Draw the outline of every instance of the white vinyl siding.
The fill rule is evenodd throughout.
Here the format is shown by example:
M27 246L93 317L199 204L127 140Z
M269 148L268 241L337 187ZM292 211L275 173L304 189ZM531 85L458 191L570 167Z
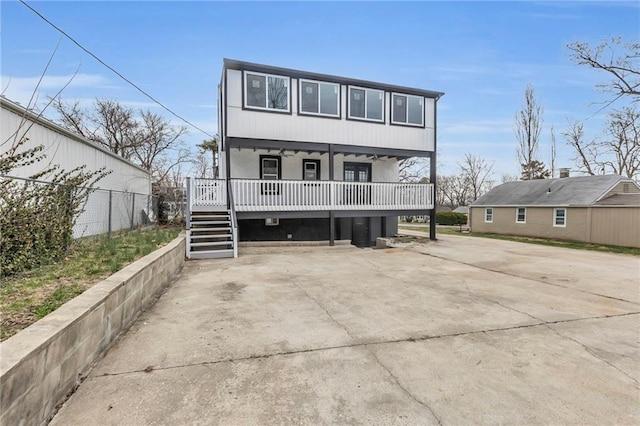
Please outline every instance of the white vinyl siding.
M517 207L516 210L516 223L526 223L526 208L522 207Z
M485 208L484 222L487 223L492 223L493 221L493 208Z
M340 93L340 88L339 84L300 79L299 98L300 112L303 114L309 114L333 117L340 117L339 109Z
M290 81L289 77L249 72L245 72L244 87L244 104L245 108L269 110L284 112L290 112L290 107L289 101L290 97Z
M564 208L556 208L554 209L554 213L553 226L556 227L566 227L567 215L567 210Z
M424 98L417 96L392 93L391 123L398 124L416 126L424 126Z
M349 86L349 103L348 117L352 119L367 120L369 121L384 122L384 92L380 90L363 88L354 86Z
M326 117L300 112L299 99L300 84L295 80L291 79L291 110L300 113L294 114L257 108L245 108L243 99L244 81L243 71L238 70L227 70L227 79L225 85L226 93L223 97L226 107L222 118L227 138L242 138L308 142L330 141L331 143L369 147L430 151L434 150L435 99L425 98L425 127L392 125L381 125L380 122L350 119L330 119ZM343 85L340 91L340 117L346 118L348 114L348 86ZM385 112L390 108L390 96L385 96ZM302 173L298 171L294 179L299 179ZM264 111L274 111L270 113Z

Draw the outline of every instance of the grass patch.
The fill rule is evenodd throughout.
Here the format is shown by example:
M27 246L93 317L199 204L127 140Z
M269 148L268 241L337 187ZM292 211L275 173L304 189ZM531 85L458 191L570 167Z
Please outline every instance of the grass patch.
M573 241L508 235L491 233L476 233L461 232L457 226L443 227L437 227L437 234L442 234L477 237L519 242L550 246L584 250L635 255L640 257L640 248L635 248L615 246L599 245ZM400 229L404 229L421 232L428 232L428 228L422 227L400 225Z
M103 237L90 237L75 241L65 258L56 263L39 267L11 277L0 280L0 340L4 340L53 311L97 283L125 266L165 245L177 237L182 228L160 228L151 231L143 232L134 232L113 236L110 240Z

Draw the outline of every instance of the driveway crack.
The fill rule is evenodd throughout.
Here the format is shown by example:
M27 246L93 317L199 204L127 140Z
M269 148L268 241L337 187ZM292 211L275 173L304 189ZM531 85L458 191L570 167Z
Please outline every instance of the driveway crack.
M377 355L365 344L365 347L369 353L373 356L376 361L390 376L398 387L409 397L417 403L422 406L426 408L433 416L436 420L439 426L443 424L440 418L436 414L432 408L426 403L419 399L400 383L400 381L391 371L385 364L381 362Z
M635 386L640 386L640 382L632 376L625 371L610 362L602 357L598 356L590 347L576 339L570 336L562 334L557 330L545 323L544 326L559 336L574 342L579 345L583 347L583 349L593 357L615 369L633 381L637 385Z
M353 340L358 341L351 333L343 324L336 320L326 307L316 298L312 296L309 292L300 285L297 281L293 280L293 284L300 290L309 298L319 307L320 307L331 320L333 322L337 325Z

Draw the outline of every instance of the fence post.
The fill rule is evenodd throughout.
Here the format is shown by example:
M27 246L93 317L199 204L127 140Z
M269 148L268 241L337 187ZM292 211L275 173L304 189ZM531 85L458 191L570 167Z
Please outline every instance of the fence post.
M135 193L132 193L132 201L131 220L131 231L132 229L133 231L135 222L134 223L135 207Z
M112 228L112 190L109 190L109 198L108 217L108 236L109 240L111 238Z

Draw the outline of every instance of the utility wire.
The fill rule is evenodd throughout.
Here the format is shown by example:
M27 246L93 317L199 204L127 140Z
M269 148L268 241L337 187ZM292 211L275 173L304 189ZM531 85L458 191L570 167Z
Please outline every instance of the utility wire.
M52 22L31 6L24 0L19 0L21 3L72 42L82 50L88 54L101 64L114 73L141 93L165 110L177 118L195 129L212 138L214 138L214 136L202 129L176 113L155 98L123 75L115 69L106 63L89 50L83 46L77 41L63 30L57 26Z

